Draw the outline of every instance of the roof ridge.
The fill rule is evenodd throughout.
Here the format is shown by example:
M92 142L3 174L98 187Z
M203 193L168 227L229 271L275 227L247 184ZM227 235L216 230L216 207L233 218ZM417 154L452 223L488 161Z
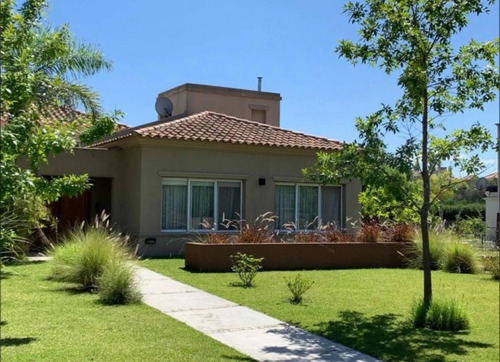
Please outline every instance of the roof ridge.
M343 142L326 138L286 129L271 125L212 111L203 111L189 115L181 115L162 119L120 131L107 138L96 142L93 146L105 144L135 135L146 137L153 137L183 140L193 140L213 142L225 142L237 144L265 145L270 146L300 148L325 149L338 149L342 147Z
M221 115L238 121L245 122L250 124L254 124L260 127L266 127L274 129L285 132L289 132L294 134L303 136L312 137L323 140L328 141L332 141L340 143L343 143L343 141L328 138L296 131L275 126L255 121L250 120L229 115L213 111L203 111L196 114L208 113L211 114Z

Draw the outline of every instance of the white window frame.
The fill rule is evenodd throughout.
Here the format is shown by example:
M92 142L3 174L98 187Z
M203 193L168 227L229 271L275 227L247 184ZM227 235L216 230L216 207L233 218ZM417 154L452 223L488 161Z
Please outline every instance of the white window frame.
M218 220L218 211L219 182L238 183L240 187L240 206L239 215L242 215L243 203L243 183L241 180L227 179L214 179L192 178L163 178L161 184L161 193L162 197L161 199L160 226L161 232L169 233L190 232L198 232L202 233L211 232L231 232L231 230L219 230L219 225L222 220ZM187 224L185 229L162 229L163 221L163 186L168 184L171 181L186 182L187 188L187 205L186 209L187 217ZM192 228L191 221L191 189L192 182L214 182L214 216L213 229L198 229Z
M344 191L342 185L325 185L313 183L305 183L283 182L276 182L275 186L295 186L295 197L294 224L299 227L299 187L318 187L318 215L316 223L316 227L321 226L322 218L322 212L323 190L324 187L335 187L340 189L340 223L339 227L342 228L344 227L344 216L343 193ZM289 221L279 221L278 228L275 230L282 231L288 231L288 229L283 229L282 226ZM310 229L305 229L297 228L296 231L306 231ZM275 204L275 214L277 212Z

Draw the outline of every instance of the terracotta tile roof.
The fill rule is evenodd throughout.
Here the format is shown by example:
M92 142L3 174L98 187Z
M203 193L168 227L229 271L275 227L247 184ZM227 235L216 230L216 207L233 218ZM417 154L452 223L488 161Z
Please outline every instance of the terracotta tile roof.
M184 140L189 140L254 145L329 150L333 150L342 148L342 143L337 141L283 129L276 127L209 111L207 111L184 117L175 117L135 127L116 133L110 137L94 144L93 146L101 146L128 137L136 135L145 137Z
M41 122L48 124L52 124L54 120L59 120L57 121L65 120L73 122L74 121L78 121L79 118L85 116L86 114L77 110L68 108L61 107L57 108L55 107L44 111L46 112L41 116ZM8 115L3 113L0 117L0 123L3 127L8 121ZM128 125L117 123L118 129L120 131L130 128Z
M52 108L44 111L46 112L41 117L41 121L45 123L50 124L55 120L65 120L74 121L81 117L85 115L85 114L79 111L72 109L60 107L58 108ZM0 124L4 125L8 123L9 115L4 113L0 115Z
M483 177L487 180L493 180L498 178L498 172L494 172L485 176Z

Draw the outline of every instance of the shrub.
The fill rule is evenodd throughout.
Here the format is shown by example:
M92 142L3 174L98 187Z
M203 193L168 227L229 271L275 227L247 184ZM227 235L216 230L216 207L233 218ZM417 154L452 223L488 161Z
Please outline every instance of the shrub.
M248 255L244 253L239 252L235 255L231 255L230 257L233 263L232 271L236 273L240 279L243 287L249 287L253 286L253 281L256 276L258 271L262 268L261 263L263 260L263 258L254 258L253 255Z
M79 228L72 231L63 238L62 243L54 247L51 253L53 257L51 272L50 277L54 280L79 284L83 289L94 290L98 288L99 280L103 273L105 268L112 262L117 261L126 261L130 260L130 255L126 245L127 239L119 234L113 232L102 226L96 224L96 227L83 228Z
M445 254L443 266L443 269L449 272L454 273L467 273L472 274L477 272L476 254L473 248L470 244L457 242L453 242L445 248Z
M357 233L357 240L360 242L374 243L378 241L381 235L381 227L378 223L374 222L363 222Z
M441 300L433 299L429 305L427 305L421 300L414 303L410 315L410 320L413 326L417 328L429 328L435 330L445 330L452 331L467 330L469 327L469 320L463 307L460 303L455 300Z
M486 225L485 221L481 218L467 218L458 220L455 224L455 228L458 234L464 236L473 236L479 238L483 238L486 234Z
M296 274L295 278L287 278L286 283L288 288L292 294L292 295L289 299L291 303L295 304L299 304L302 302L304 293L310 289L314 283L314 281L308 279L302 278L300 274Z
M114 259L104 267L104 269L98 281L99 287L98 291L99 295L99 300L104 304L127 304L138 303L142 297L134 282L133 271L130 264L122 260Z
M491 274L493 279L499 280L500 278L500 258L499 254L494 256L484 256L482 262L483 260L483 265L484 271Z

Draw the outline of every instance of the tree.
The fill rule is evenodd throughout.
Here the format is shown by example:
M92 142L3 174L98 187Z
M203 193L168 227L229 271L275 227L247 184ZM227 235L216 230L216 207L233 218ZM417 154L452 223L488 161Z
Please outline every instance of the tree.
M62 152L70 152L76 145L77 139L88 143L114 131L119 113L101 114L98 95L89 88L79 82L82 77L90 76L102 70L109 70L111 65L100 52L91 46L74 41L67 25L57 28L51 28L43 24L41 20L46 4L46 0L27 0L18 8L13 0L3 0L0 4L0 17L1 121L0 171L2 178L0 185L0 214L2 221L0 228L0 239L2 251L15 251L19 240L34 227L42 226L40 221L47 217L46 204L64 195L76 195L89 187L88 177L84 175L68 175L58 178L48 179L39 176L38 171L42 165L48 162L49 156ZM54 110L66 110L67 116L56 119L50 116ZM84 107L86 113L69 112L80 106ZM24 160L28 167L19 166Z
M437 172L444 160L467 174L476 174L483 166L476 151L483 152L492 146L491 137L486 128L477 123L466 130L460 129L446 134L442 119L470 108L482 110L485 103L494 100L500 84L499 74L495 59L499 51L499 40L480 43L473 40L457 49L452 45L452 37L467 26L469 16L488 12L488 8L494 1L470 0L466 1L434 0L367 0L363 2L348 2L344 8L350 22L359 26L359 41L341 40L335 51L353 64L366 63L381 68L388 74L397 74L397 83L402 91L402 96L393 106L382 105L381 109L364 119L358 118L356 122L360 141L345 146L341 152L330 154L319 154L316 167L305 172L311 177L326 182L336 181L348 177L359 177L365 184L385 187L396 197L410 202L419 215L422 238L424 267L424 302L428 307L432 298L431 270L429 248L429 212L434 202L439 199L441 191L431 198L431 176ZM422 186L420 199L408 200L405 195L410 195L407 181L412 179L415 161L419 164ZM406 140L393 151L389 150L383 139L387 134L404 134L408 136ZM447 187L452 186L453 182L450 178ZM471 155L464 159L463 154Z

